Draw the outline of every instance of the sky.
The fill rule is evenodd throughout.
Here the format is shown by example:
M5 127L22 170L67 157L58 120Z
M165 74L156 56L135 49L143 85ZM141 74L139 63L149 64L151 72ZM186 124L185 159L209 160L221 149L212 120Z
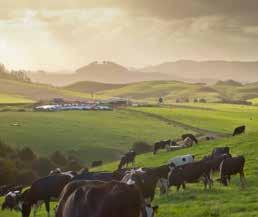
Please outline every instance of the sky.
M57 71L66 69L73 70L94 61L110 60L126 66L137 67L156 64L167 61L174 61L182 59L201 60L213 60L217 59L250 61L258 59L258 0L100 0L0 0L0 62L13 69Z

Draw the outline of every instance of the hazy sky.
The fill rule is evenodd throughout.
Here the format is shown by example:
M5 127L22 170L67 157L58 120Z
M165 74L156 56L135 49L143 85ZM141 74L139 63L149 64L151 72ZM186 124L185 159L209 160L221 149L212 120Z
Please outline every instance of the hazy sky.
M258 60L258 0L104 0L100 1L94 0L0 0L0 61L10 68L55 70L70 69L75 69L92 61L99 60L108 60L115 61L126 66L140 66L181 59L192 59L196 60L213 59L240 60Z

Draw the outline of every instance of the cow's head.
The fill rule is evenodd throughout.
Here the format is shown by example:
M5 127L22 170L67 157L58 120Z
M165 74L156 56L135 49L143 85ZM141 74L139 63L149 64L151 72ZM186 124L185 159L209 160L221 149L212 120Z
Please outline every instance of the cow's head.
M16 211L20 210L19 206L20 194L22 193L18 192L9 192L5 197L4 201L1 208L2 208L2 210L8 209L13 210L18 210Z

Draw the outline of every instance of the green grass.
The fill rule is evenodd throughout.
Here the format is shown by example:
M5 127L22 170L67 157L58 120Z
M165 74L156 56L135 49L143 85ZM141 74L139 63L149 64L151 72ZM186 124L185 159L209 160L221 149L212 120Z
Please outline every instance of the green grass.
M191 148L173 152L161 152L155 156L150 153L145 155L137 156L136 162L137 166L151 167L166 164L168 160L175 156L191 153L196 155L199 160L205 155L209 154L214 147L223 146L229 146L233 155L244 155L246 159L245 171L248 184L247 190L241 190L240 187L239 176L233 176L232 182L229 187L224 187L215 181L212 191L203 190L203 184L195 184L187 185L187 190L178 192L176 192L175 188L172 188L168 197L164 196L160 197L157 191L154 203L160 205L160 208L158 217L165 217L170 216L179 217L183 216L188 217L202 217L206 216L229 217L241 216L242 217L251 217L258 216L257 196L258 190L257 181L258 183L258 148L257 143L258 137L258 133L252 133L241 136L232 137L211 141L204 141L197 145ZM103 166L97 170L109 170L111 171L117 168L118 162L114 162ZM214 177L218 177L217 173Z
M156 118L149 117L143 114L127 110L115 110L113 111L83 111L49 112L4 112L0 113L0 138L7 143L20 147L28 146L40 154L47 155L56 150L61 150L65 152L72 150L77 151L80 158L85 162L100 159L106 161L120 158L120 155L129 149L135 141L146 141L152 144L156 140L178 137L187 130L173 126ZM17 122L21 125L19 126L11 126Z
M159 196L158 188L157 190L154 203L159 205L159 210L158 217L182 217L207 217L257 217L258 215L257 197L258 189L258 174L257 172L258 168L257 164L258 160L258 145L257 147L258 136L257 132L235 137L230 137L212 141L204 141L197 145L191 148L172 152L166 152L162 151L154 156L151 153L137 156L136 161L137 166L143 166L147 167L163 165L172 157L189 153L195 154L198 159L207 154L209 154L214 147L227 145L231 147L231 151L234 156L243 154L246 159L245 172L248 185L245 190L241 190L240 187L239 176L233 176L229 187L225 187L216 182L211 190L204 190L202 184L188 184L186 190L177 192L174 187L172 187L168 196ZM99 170L106 170L111 171L117 168L118 162L114 162L96 169ZM19 213L6 211L4 212L0 211L1 217L20 217ZM43 206L39 211L38 216L42 217L46 215L44 208ZM214 179L219 175L215 174ZM56 206L53 202L52 207Z
M234 128L241 125L247 125L247 131L250 132L257 131L258 127L258 107L252 106L229 105L219 104L210 104L183 104L188 106L187 108L181 105L173 105L169 108L149 107L145 107L131 108L134 110L156 115L172 120L178 121L192 126L212 131L224 133L232 133ZM192 105L196 107L188 107ZM203 107L197 107L201 105Z
M20 96L15 95L1 94L0 92L0 104L26 104L33 103L34 101L30 99L25 98Z

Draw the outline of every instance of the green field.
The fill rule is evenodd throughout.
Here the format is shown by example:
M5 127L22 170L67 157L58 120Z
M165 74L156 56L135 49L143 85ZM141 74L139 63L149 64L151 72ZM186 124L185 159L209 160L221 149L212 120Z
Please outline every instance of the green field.
M204 104L187 104L173 105L169 108L145 107L133 108L133 110L159 116L165 118L169 120L173 120L177 121L196 127L217 132L224 133L232 133L234 128L241 125L247 125L247 131L250 132L257 131L258 127L258 107L252 106L233 105L217 104Z
M88 162L92 160L102 159L105 161L120 158L121 154L128 150L135 141L146 141L151 143L161 139L177 138L187 130L170 125L166 122L154 117L149 117L143 114L128 110L116 110L114 111L93 111L49 112L4 112L0 113L0 138L7 143L20 147L28 146L40 154L47 155L56 150L61 150L64 152L74 150L78 152L79 156L84 162ZM11 125L18 122L20 126Z
M39 153L46 154L58 149L63 150L77 149L88 161L93 156L97 156L101 159L110 160L118 157L123 152L129 148L134 141L145 140L151 142L161 139L178 137L184 132L190 132L195 128L197 133L203 130L223 135L232 133L234 127L245 124L247 128L246 134L235 137L229 136L210 141L203 141L191 148L172 152L161 151L155 156L151 153L137 156L136 161L137 166L151 167L165 164L171 157L189 153L195 154L198 160L205 155L209 154L214 147L223 146L230 146L233 156L243 154L246 159L245 171L248 185L244 191L240 189L239 176L233 176L230 187L225 187L216 182L211 190L204 190L202 184L194 184L188 185L185 191L176 192L175 188L171 189L169 196L159 196L158 189L154 202L160 206L158 217L236 217L258 217L258 211L258 133L258 108L253 106L247 106L216 104L206 104L180 104L169 107L142 107L106 112L95 111L83 112L55 112L51 113L31 112L8 112L0 113L0 126L1 138L17 146L29 145ZM112 162L95 169L100 171L107 170L111 171L117 168L118 162ZM0 217L20 217L19 213L0 211ZM41 217L46 216L43 205L37 216ZM21 126L12 126L12 122L19 122ZM110 152L115 153L111 157ZM217 173L214 178L218 177Z
M239 176L233 176L230 187L224 187L215 181L212 190L204 190L202 184L190 184L185 191L176 192L175 188L171 188L169 196L159 196L159 192L157 191L154 203L159 205L159 210L158 217L182 217L180 216L189 217L215 217L258 217L258 211L257 201L258 185L257 186L258 179L258 168L257 164L258 160L258 148L257 143L258 137L257 133L251 133L242 136L226 138L207 142L208 141L202 142L198 145L191 148L173 152L161 152L156 155L148 154L137 156L136 161L137 166L156 166L164 164L171 158L175 156L190 153L195 154L198 159L211 152L213 147L229 145L233 155L238 155L242 154L245 156L246 160L245 170L248 186L245 190L241 190L240 187ZM114 162L97 169L98 170L114 170L117 166L118 162ZM20 217L19 213L12 212L7 211L3 212L1 210L1 217ZM39 217L46 216L43 205L38 214ZM52 203L52 207L56 206Z

